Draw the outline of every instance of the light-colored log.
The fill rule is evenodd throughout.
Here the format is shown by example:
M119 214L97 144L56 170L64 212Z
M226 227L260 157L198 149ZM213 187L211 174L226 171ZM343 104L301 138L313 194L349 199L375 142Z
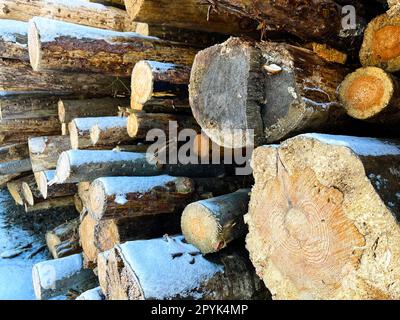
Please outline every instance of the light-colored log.
M31 165L29 159L29 152L27 148L27 144L25 142L21 143L10 144L0 147L0 175L8 175L19 174L25 172L31 171Z
M77 191L77 187L75 183L58 184L54 184L50 183L54 180L55 174L55 170L48 170L44 171L40 171L34 173L36 184L40 193L44 199L51 198L70 196L74 195Z
M25 204L25 212L28 213L33 213L43 211L52 210L58 208L69 208L74 209L74 196L68 196L66 197L60 197L49 199L46 200L32 206L27 206L29 205Z
M15 59L25 61L29 61L28 44L28 23L19 21L4 19L0 19L0 57L2 58Z
M97 147L102 146L110 146L114 147L119 144L127 143L132 142L133 139L128 135L127 130L127 124L128 120L127 117L100 117L96 124L91 127L90 132L90 136L92 144Z
M50 231L46 232L46 244L54 259L62 258L68 256L78 253L82 252L82 249L79 243L79 236L78 231L80 221L78 217L76 219L68 221L64 223Z

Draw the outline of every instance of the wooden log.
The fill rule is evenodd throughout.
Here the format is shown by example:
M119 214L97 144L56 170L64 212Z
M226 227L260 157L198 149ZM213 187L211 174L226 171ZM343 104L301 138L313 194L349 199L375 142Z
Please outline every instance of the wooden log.
M86 98L112 96L127 96L129 93L129 79L122 79L118 77L106 76L102 74L76 73L72 72L68 73L54 72L35 72L29 63L23 61L8 59L0 59L0 91L19 93L40 92L55 95L70 95L73 97L84 97Z
M155 237L159 237L167 233L175 233L179 231L179 222L180 216L177 214L166 213L162 215L151 215L140 217L130 217L97 221L89 215L84 217L79 229L80 237L84 253L84 257L85 265L92 268L98 264L97 259L100 252L104 252L113 248L116 244L128 241L142 239L150 239Z
M179 131L183 129L192 129L197 131L201 131L193 117L187 115L183 115L160 113L156 113L134 112L128 118L127 130L128 134L131 138L140 139L145 139L149 131L153 129L157 129L163 131L167 136L170 131L170 126L172 123L177 125L177 130Z
M6 120L29 119L48 117L57 117L57 102L59 97L52 95L40 93L37 93L8 93L0 96L0 120Z
M107 286L107 278L106 280L107 274L107 269L108 259L110 252L110 250L106 250L108 251L101 252L98 254L97 261L97 271L99 283L101 289L103 294L108 291Z
M242 189L233 193L214 198L194 202L188 205L183 212L181 220L181 226L183 235L188 243L192 244L204 254L216 252L224 248L227 244L236 239L245 235L247 230L244 221L243 216L247 213L249 200L250 189Z
M35 172L34 175L37 187L43 199L61 197L70 196L74 195L77 191L77 187L75 183L59 184L50 184L54 180L55 174L55 170L47 170L45 171Z
M199 5L198 1L192 0L177 0L172 2L165 0L142 0L138 1L132 0L125 0L126 9L133 21L147 23L151 25L161 25L183 29L198 30L208 32L214 32L231 35L253 34L255 29L254 22L246 18L239 18L235 15L222 13L218 14L214 11L210 10L209 6L205 5Z
M140 144L124 145L120 145L114 148L113 151L122 152L130 152L145 153L147 152L149 145L138 143Z
M363 43L360 52L360 60L363 66L373 66L382 68L389 72L400 71L400 46L397 40L398 36L400 33L400 16L398 15L391 16L387 14L384 14L377 17L371 21L365 31Z
M194 116L204 131L215 143L228 148L241 148L266 142L272 143L299 132L310 130L322 130L342 125L345 117L344 113L336 97L336 89L349 71L342 65L328 63L309 50L290 45L267 42L255 43L236 38L232 38L223 44L215 46L200 52L196 57L192 70L190 85L190 102Z
M159 239L145 240L128 242L117 246L111 250L108 262L106 278L108 282L106 296L110 300L146 300L153 299L158 300L191 299L215 300L228 299L264 299L268 296L267 291L260 280L255 274L254 269L249 261L245 250L228 251L220 253L212 258L206 258L193 246L183 241L183 237L166 237ZM146 266L152 266L151 271Z
M9 182L19 177L21 175L19 174L12 174L10 175L1 175L0 178L0 188L5 188Z
M33 213L43 211L53 210L57 208L69 208L73 209L74 207L74 196L67 196L65 197L60 197L49 199L46 200L38 203L32 206L27 206L29 205L25 204L25 212L28 213Z
M177 113L181 114L182 113L186 114L191 115L191 111L188 99L186 98L177 98L166 96L156 96L158 97L153 97L144 104L138 103L131 101L131 109L135 112L142 111L148 113L170 113L174 114ZM132 112L131 110L129 116Z
M77 212L79 213L80 217L83 217L87 212L82 200L77 193L76 195L75 193L74 198L74 205Z
M32 271L33 284L35 295L38 300L44 300L61 295L65 295L71 290L78 292L84 292L89 289L95 287L97 281L92 270L83 268L83 260L81 254L76 254L62 258L40 262L34 265Z
M389 6L389 11L388 9L387 13L389 16L393 16L397 15L400 11L400 2L397 1L399 0L388 0L387 3Z
M28 24L25 22L10 20L4 19L6 20L0 20L0 57L3 58L14 59L26 61L29 61L28 44Z
M77 183L78 189L78 195L82 202L83 208L83 212L81 212L81 214L85 214L87 212L87 208L89 208L89 191L91 182L86 181L82 181L82 182Z
M58 114L60 122L64 123L68 123L72 121L76 118L98 117L109 116L115 116L118 112L120 107L125 107L130 105L129 99L125 98L102 98L100 99L72 100L60 99L58 103Z
M174 177L163 175L152 177L119 177L97 178L91 185L89 192L89 211L93 218L98 221L105 219L117 218L125 216L136 216L163 213L174 213L192 198L195 191L195 187L194 183L191 179L179 177Z
M108 5L122 8L124 9L125 7L124 0L89 0L90 2L97 3L105 5Z
M27 143L17 143L15 144L11 144L0 147L0 175L8 175L19 174L25 172L31 171L31 164L29 160L29 152L27 148Z
M80 222L79 218L76 218L60 225L52 230L46 233L46 243L54 259L62 258L68 256L78 253L82 253L82 249L79 243L79 235L78 230Z
M377 67L364 67L348 75L338 89L340 100L349 115L357 119L366 120L373 122L389 124L397 124L400 119L400 98L399 93L400 83L396 78Z
M137 63L133 69L131 79L131 105L144 104L153 98L188 98L188 86L190 78L190 67L153 61L144 60Z
M398 265L400 232L398 223L399 211L399 200L396 196L398 185L398 160L400 153L399 142L376 139L316 134L305 134L286 141L280 146L260 147L253 153L252 164L256 182L252 191L249 212L245 217L249 227L246 246L259 276L267 283L275 299L399 299L400 291L397 285L400 269Z
M68 126L68 124L66 123L61 123L61 135L66 136L64 135L69 135Z
M34 176L32 175L28 175L21 177L12 181L7 183L7 188L9 192L17 205L24 205L25 200L22 189L22 184L25 183L32 185L34 184Z
M98 117L92 117L88 118L78 118L74 119L68 124L68 128L70 140L70 142L72 149L84 149L88 147L92 146L90 135L90 130L93 125L98 121Z
M121 31L134 31L136 27L125 11L112 7L108 7L98 4L89 3L83 0L77 0L65 2L64 0L33 0L29 1L21 0L2 0L0 7L0 18L24 21L28 21L32 18L41 16L48 17L58 20L100 28Z
M204 196L215 194L219 195L228 192L230 187L226 184L232 183L233 188L239 184L243 183L243 179L206 178L192 179L185 177L173 177L166 175L151 177L113 177L99 178L93 181L90 187L88 209L93 218L98 221L106 219L125 217L136 217L145 215L149 215L169 213L180 213L188 203L195 201Z
M91 141L94 146L112 146L114 147L119 144L127 143L132 142L133 139L128 135L127 130L127 117L102 117L90 128L90 137Z
M166 62L188 65L192 63L195 55L198 50L179 43L163 40L153 37L147 37L134 33L124 33L87 27L43 18L33 18L29 24L29 52L32 68L36 71L50 70L63 71L97 72L106 75L129 77L136 62L145 59L160 59Z
M363 18L359 16L359 12L356 9L355 25L345 30L343 25L344 15L342 12L342 6L338 5L335 1L317 0L297 0L293 1L289 4L282 0L275 1L269 0L255 0L250 3L245 0L207 0L205 2L213 6L219 12L227 12L254 19L258 21L263 25L267 25L275 27L288 32L302 39L319 41L348 50L357 49L357 40L360 40L365 22Z
M159 174L160 168L158 164L149 162L145 154L139 153L120 152L110 151L76 150L72 150L61 153L57 165L55 183L71 183L85 181L92 181L99 177L116 176L150 176Z
M35 179L34 179L27 182L22 182L22 191L24 199L26 204L30 206L34 206L34 205L44 201L45 200L39 190Z
M81 300L96 301L100 301L105 299L105 298L100 287L96 287L96 288L91 289L84 292L79 295L75 300Z
M26 142L30 137L43 135L47 136L60 134L60 128L58 120L56 117L45 117L41 118L24 119L8 120L0 120L0 143L19 143Z
M28 142L30 158L32 165L32 172L38 172L55 169L59 155L63 152L71 149L70 140L68 136L45 136L41 137L28 138Z

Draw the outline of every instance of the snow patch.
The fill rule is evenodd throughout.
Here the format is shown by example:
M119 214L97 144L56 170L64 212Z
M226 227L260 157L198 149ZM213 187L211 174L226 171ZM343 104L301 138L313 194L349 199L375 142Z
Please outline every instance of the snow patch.
M47 138L41 137L36 137L28 139L29 151L35 154L40 154L44 152L46 148L46 144L48 140Z
M142 153L128 152L123 152L103 150L70 150L66 151L67 155L70 160L71 165L76 166L92 163L102 163L107 162L111 163L125 161L133 161L146 160L146 155Z
M117 246L117 248L139 280L146 299L173 299L174 297L202 299L202 296L199 286L205 281L209 279L217 273L224 270L223 266L209 261L203 257L197 248L187 243L183 242L183 236L167 237L149 240L143 240L128 242Z
M83 293L76 298L76 300L103 300L105 299L102 291L100 287L96 287Z
M394 143L387 141L371 138L336 135L322 134L312 133L304 134L299 136L302 137L312 138L318 140L324 143L341 146L347 147L351 149L357 154L361 156L372 156L395 155L400 155L400 147Z
M27 39L28 27L28 23L20 21L12 20L0 19L0 38L5 42L10 42L15 43L23 47L27 47ZM21 39L23 41L21 44Z

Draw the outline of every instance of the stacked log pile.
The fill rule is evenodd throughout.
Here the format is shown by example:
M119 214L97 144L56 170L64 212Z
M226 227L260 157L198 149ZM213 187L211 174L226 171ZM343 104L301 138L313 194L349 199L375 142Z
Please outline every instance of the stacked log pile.
M76 218L48 231L45 240L53 259L35 265L32 272L37 299L51 299L62 294L78 300L197 299L269 299L321 299L400 299L398 204L399 200L400 144L398 137L399 81L393 73L400 70L400 16L397 3L333 0L294 1L186 0L130 0L84 1L0 0L0 183L8 189L17 204L25 207L27 214L57 208L76 211ZM254 175L244 169L254 148L251 164Z

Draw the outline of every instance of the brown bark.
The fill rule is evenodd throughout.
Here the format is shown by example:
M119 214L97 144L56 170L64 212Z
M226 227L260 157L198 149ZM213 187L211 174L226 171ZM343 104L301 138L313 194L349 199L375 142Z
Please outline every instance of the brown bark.
M22 189L22 184L25 183L32 185L34 184L35 180L33 175L27 175L14 180L7 183L7 187L9 192L16 203L16 204L20 205L24 205L25 200Z
M124 33L91 28L43 18L35 18L30 21L29 28L29 52L31 64L35 71L53 70L62 71L96 72L105 75L125 77L130 77L134 64L144 59L153 59L179 64L190 65L193 61L194 57L198 50L183 44L140 35L136 33ZM55 28L49 28L49 24Z
M129 81L118 77L106 76L102 74L74 73L44 72L37 72L33 71L29 63L21 61L8 59L0 59L0 90L12 93L32 93L39 92L46 93L50 95L68 95L88 98L93 97L116 96L127 96L129 93Z
M29 56L27 44L28 44L28 24L24 22L9 20L0 20L0 57L25 61L29 61Z
M35 172L34 174L37 187L41 195L45 199L50 198L70 196L75 194L77 192L77 188L76 184L72 183L68 184L52 184L55 174L55 170L48 170L44 171Z
M199 251L193 246L184 242L182 237L166 237L144 241L134 241L119 245L112 249L108 258L106 277L107 282L105 296L110 300L147 300L151 299L160 300L189 299L215 300L248 299L268 299L268 292L256 275L245 251L239 247L235 250L223 251L209 258L203 257ZM157 265L157 275L149 276L147 272L153 272L143 267L148 264ZM185 277L188 273L191 277Z
M192 70L190 85L190 102L194 116L204 131L215 143L228 148L241 148L247 146L258 145L265 142L272 143L300 132L338 127L343 124L345 115L336 97L336 89L349 71L343 66L329 63L308 50L290 45L267 42L255 43L235 38L232 38L223 44L212 47L197 54Z
M90 136L92 144L97 147L101 146L105 146L114 147L121 144L132 142L133 139L128 136L127 129L127 117L102 117L98 119L97 123L92 126L90 130Z
M29 154L28 147L26 143L17 143L15 144L10 144L0 147L0 175L11 175L31 171L31 164L29 158Z
M72 196L68 196L64 197L60 197L49 199L46 200L32 206L29 206L25 204L25 212L28 213L33 213L35 212L51 210L57 208L71 208L71 210L74 210L74 197Z
M79 243L79 235L78 230L80 221L78 217L77 219L71 220L67 222L62 224L54 229L46 233L46 242L49 249L54 259L62 258L70 255L82 252L82 249Z
M247 247L258 274L268 286L276 299L399 299L400 291L397 285L400 272L399 263L400 251L398 245L400 239L399 218L399 198L397 198L400 146L397 142L377 139L315 134L305 134L286 141L278 147L260 147L254 152L252 162L256 183L252 190L249 212L245 217L249 227Z
M64 123L68 123L77 118L96 117L111 116L115 116L118 112L120 107L125 107L130 105L129 99L125 98L102 98L100 99L74 100L70 100L60 99L58 103L58 114L60 122Z
M136 27L125 11L115 8L90 4L86 1L75 1L68 3L62 1L30 0L32 1L18 0L2 0L0 4L0 18L24 21L28 21L32 18L41 16L63 21L94 27L122 31L135 31Z

